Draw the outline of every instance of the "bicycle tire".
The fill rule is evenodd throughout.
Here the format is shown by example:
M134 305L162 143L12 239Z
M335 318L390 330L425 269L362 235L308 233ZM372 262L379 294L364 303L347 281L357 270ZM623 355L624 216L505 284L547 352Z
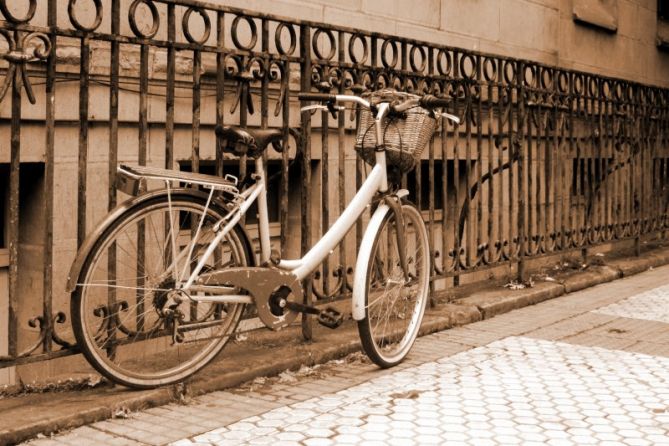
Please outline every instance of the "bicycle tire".
M168 269L176 276L182 269L187 274L188 265L192 265L208 242L204 237L213 236L212 225L228 213L214 202L210 203L200 231L195 230L197 220L193 215L203 216L207 201L203 196L181 192L158 196L130 207L101 233L83 264L71 301L72 324L76 340L85 357L96 370L111 381L133 388L144 389L180 382L206 366L223 348L236 328L242 316L244 304L193 303L186 299L174 310L185 317L177 326L161 315L171 286ZM229 265L245 266L253 263L253 256L248 239L240 226L236 225L226 236L205 266L210 270ZM175 334L179 329L183 342L173 343ZM193 247L192 256L186 261L186 254L191 242ZM174 245L185 242L186 246L180 250ZM197 242L188 239L199 233ZM179 255L171 256L173 248Z
M400 264L396 230L396 218L394 213L389 210L380 225L374 240L368 262L365 278L364 319L358 321L359 334L364 351L373 362L383 368L389 368L401 362L409 352L418 334L428 298L430 266L428 234L422 217L415 205L403 202L402 207L407 265L411 276L410 282L405 285L403 271Z

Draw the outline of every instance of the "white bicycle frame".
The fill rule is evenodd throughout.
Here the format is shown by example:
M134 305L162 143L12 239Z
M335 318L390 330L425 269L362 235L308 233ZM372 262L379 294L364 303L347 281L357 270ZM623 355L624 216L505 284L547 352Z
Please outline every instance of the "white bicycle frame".
M232 287L195 284L204 266L218 245L235 225L239 223L254 201L258 200L258 220L261 264L269 261L271 251L267 202L266 178L262 159L258 158L255 165L256 173L256 183L241 193L242 202L228 215L214 226L216 235L181 288L194 301L232 303L253 303L252 297L245 295L235 295ZM377 193L385 193L388 189L386 154L384 150L376 150L375 165L349 204L331 227L322 237L302 258L289 260L285 259L279 261L278 268L291 272L300 280L305 279L322 263L329 254L343 239L350 229L360 217ZM363 237L356 265L352 298L352 315L354 320L362 320L365 316L364 306L365 276L374 239L386 213L390 211L390 207L382 201L377 208L370 221ZM390 110L389 103L379 103L375 120L377 141L383 141L382 122ZM353 102L369 109L369 102L357 96L337 95L337 102ZM442 112L442 116L457 122L457 117ZM211 295L195 295L190 292L207 292ZM397 197L407 195L408 191L398 191ZM311 106L304 109L322 108L322 106Z

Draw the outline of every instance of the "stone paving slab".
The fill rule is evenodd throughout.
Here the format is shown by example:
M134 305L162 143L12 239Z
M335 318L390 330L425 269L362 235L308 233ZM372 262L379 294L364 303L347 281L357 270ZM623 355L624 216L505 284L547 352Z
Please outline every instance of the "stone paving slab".
M601 308L595 311L598 313L622 317L669 323L669 305L666 304L669 299L669 285L656 288Z
M253 444L293 445L366 444L454 444L489 445L524 444L575 445L620 442L637 445L669 445L669 359L521 337L510 337L453 356L376 378L362 384L266 412L192 438L174 442L173 446Z

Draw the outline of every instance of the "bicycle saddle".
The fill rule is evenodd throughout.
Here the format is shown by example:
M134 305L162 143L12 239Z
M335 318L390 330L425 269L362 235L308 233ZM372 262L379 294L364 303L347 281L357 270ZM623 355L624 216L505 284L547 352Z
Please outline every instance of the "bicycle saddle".
M216 134L222 141L222 151L239 156L247 155L252 158L257 158L266 150L267 146L271 143L275 145L282 141L284 132L280 129L243 129L235 127L225 127L217 125L215 129Z

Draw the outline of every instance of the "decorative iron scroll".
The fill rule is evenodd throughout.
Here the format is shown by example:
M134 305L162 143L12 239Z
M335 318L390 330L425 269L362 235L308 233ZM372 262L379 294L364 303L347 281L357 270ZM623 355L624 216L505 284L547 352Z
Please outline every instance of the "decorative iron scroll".
M23 34L17 31L13 33L5 29L1 29L0 34L5 40L8 46L8 51L0 55L0 57L9 63L9 67L5 74L4 82L0 90L0 103L12 84L18 90L24 89L31 103L35 104L36 100L26 68L26 63L44 60L46 60L51 52L51 42L46 34L39 32L35 32ZM37 42L36 46L32 45Z

